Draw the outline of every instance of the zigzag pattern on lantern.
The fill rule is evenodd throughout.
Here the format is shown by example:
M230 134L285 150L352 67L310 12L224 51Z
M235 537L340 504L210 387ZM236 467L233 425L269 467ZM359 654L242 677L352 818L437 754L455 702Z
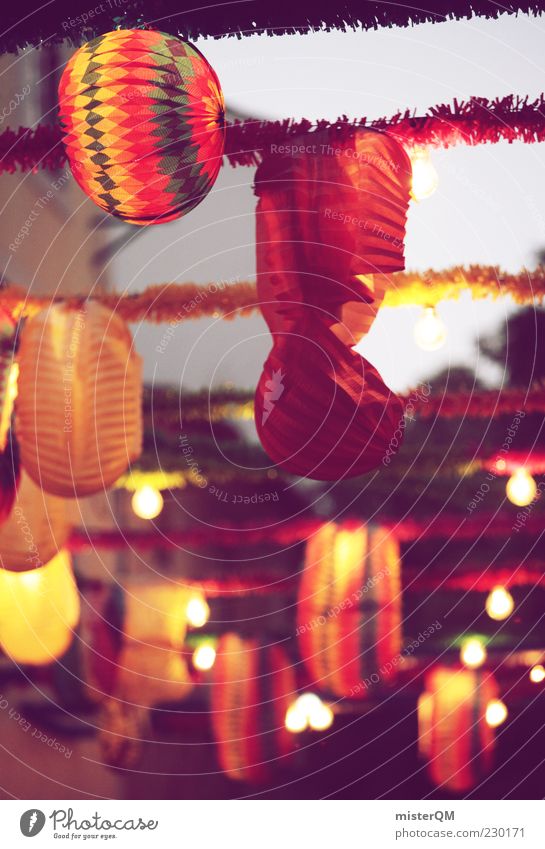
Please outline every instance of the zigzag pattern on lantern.
M213 674L214 685L211 692L211 720L221 768L232 779L251 782L266 781L272 771L287 767L294 748L293 736L285 729L285 718L287 710L296 695L295 673L286 652L277 645L262 645L257 639L245 639L231 632L220 639Z
M348 131L343 134L317 133L311 146L303 144L264 161L256 175L256 192L259 198L256 214L257 271L259 304L272 336L273 344L255 392L255 423L263 448L273 461L291 473L319 480L337 480L367 472L380 462L403 415L401 403L385 385L376 369L352 349L369 330L391 282L390 274L404 267L403 246L412 167L404 150L388 136L368 131Z
M60 115L65 134L65 144L73 175L80 186L101 208L131 223L149 224L169 221L190 211L207 195L219 172L224 145L223 102L220 85L212 68L196 48L169 34L146 30L116 30L98 37L76 51L67 64L59 85Z
M495 734L485 721L486 707L491 700L497 698L498 686L492 674L485 671L436 666L426 675L425 688L418 701L419 753L427 761L429 776L436 786L458 793L463 793L475 787L492 768L495 740Z
M340 697L366 699L373 685L383 685L394 677L401 654L401 587L399 546L395 537L387 528L363 525L353 522L339 526L333 523L325 524L307 543L304 568L298 594L296 631L300 652L312 685Z

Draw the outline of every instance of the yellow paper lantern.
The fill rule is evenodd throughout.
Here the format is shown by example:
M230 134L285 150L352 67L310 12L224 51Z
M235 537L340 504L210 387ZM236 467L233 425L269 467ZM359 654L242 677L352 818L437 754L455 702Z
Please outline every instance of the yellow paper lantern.
M62 550L42 568L18 573L0 570L0 647L17 663L39 665L47 664L64 654L71 642L74 629L79 622L80 606L79 595L74 578L69 554Z
M135 353L129 328L117 314L94 302L87 302L77 311L60 304L43 310L27 321L21 336L19 356L19 392L16 406L18 439L20 444L22 464L30 476L46 491L65 497L85 496L96 493L112 485L140 453L142 438L141 358Z
M23 471L14 506L7 520L0 528L0 566L4 569L15 572L23 572L40 567L49 562L65 544L70 532L70 523L67 503L61 499L40 490Z

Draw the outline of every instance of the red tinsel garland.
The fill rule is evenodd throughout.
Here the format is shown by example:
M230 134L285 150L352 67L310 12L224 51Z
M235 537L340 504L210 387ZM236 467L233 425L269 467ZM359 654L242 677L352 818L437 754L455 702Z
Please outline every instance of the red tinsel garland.
M227 126L225 154L231 165L256 165L273 146L289 143L290 139L307 132L330 129L344 134L356 126L388 131L406 145L425 145L437 147L448 147L461 143L472 145L502 141L533 143L545 140L545 95L541 94L531 102L528 96L511 95L493 100L479 97L430 107L426 115L418 116L408 109L393 116L370 120L365 117L354 121L345 115L335 121L320 120L315 122L304 119L297 121L290 119L275 122L237 121ZM41 168L57 169L65 163L66 155L61 140L60 127L39 124L35 129L20 127L18 131L7 129L0 133L0 173L31 170Z

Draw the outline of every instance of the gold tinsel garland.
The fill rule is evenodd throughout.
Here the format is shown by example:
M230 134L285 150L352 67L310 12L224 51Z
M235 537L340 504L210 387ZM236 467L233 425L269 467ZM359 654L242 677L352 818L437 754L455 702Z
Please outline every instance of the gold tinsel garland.
M51 303L63 302L78 310L87 297L99 302L130 322L145 321L176 324L185 320L205 317L230 318L251 313L258 309L258 300L254 283L249 281L235 281L204 284L186 283L168 283L153 285L138 293L101 293L71 298L31 296L20 286L10 286L1 293L2 303L17 318L30 316ZM454 267L439 271L401 272L394 276L395 285L386 294L384 305L390 307L413 305L435 305L441 301L457 299L466 291L475 299L509 296L519 305L540 303L545 296L545 266L532 271L524 269L517 273L508 273L496 266L473 265L468 267Z

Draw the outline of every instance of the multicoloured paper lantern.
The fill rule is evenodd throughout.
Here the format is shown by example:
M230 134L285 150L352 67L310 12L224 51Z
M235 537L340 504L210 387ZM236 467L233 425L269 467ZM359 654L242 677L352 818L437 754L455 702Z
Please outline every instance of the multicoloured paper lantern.
M493 699L497 698L498 686L493 676L485 670L472 670L461 667L436 666L426 674L425 689L418 700L418 717L419 751L428 764L428 773L434 784L456 793L463 793L475 787L492 769L495 744L495 733L485 720L487 704Z
M95 302L88 301L78 311L63 305L56 305L43 310L27 321L21 336L19 355L19 392L16 405L17 432L24 469L43 490L66 498L93 494L110 487L140 453L142 440L142 406L141 359L135 352L129 328L119 316Z
M308 540L297 602L297 633L300 652L312 686L339 697L364 699L374 690L391 680L399 669L402 643L401 623L402 619L399 544L390 529L374 526L365 526L350 522L342 525L331 523L325 525Z
M188 212L204 199L214 183L220 168L224 144L224 101L217 76L205 58L194 46L166 33L146 30L121 29L103 34L78 49L67 64L59 85L60 118L65 134L66 149L74 177L80 186L99 207L129 222L142 225L170 221Z
M284 650L275 645L265 646L256 639L245 639L232 633L224 636L219 641L213 673L213 685L211 693L212 725L221 768L231 779L255 783L266 781L274 771L286 766L295 746L293 736L285 727L286 712L296 694L294 671Z
M400 400L386 387L376 369L353 349L368 331L381 304L392 273L404 268L404 236L411 181L410 160L399 144L387 135L361 129L343 133L319 132L294 139L283 155L269 155L257 171L257 285L261 307L274 341L258 385L255 400L256 425L262 445L271 459L289 472L319 480L334 480L362 474L377 466L388 452L394 454L402 435L403 410Z
M17 573L0 570L0 646L16 663L38 665L48 664L63 655L69 646L79 619L80 609L79 595L74 578L69 553L61 550L51 561L41 568Z
M66 502L39 489L23 470L14 506L7 520L0 528L0 568L8 571L25 573L32 569L38 569L51 561L67 541L71 528L71 524Z

